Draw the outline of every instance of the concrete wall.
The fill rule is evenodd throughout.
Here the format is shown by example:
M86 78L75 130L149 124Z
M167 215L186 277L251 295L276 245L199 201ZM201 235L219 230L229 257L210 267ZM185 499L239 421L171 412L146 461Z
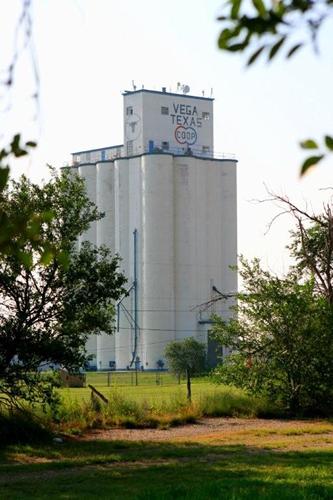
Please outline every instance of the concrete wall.
M213 100L209 98L194 97L189 95L158 92L146 90L124 93L124 154L126 155L126 145L128 141L133 141L133 154L141 154L148 151L149 141L153 141L154 147L161 148L163 140L169 143L170 151L181 154L190 147L193 151L202 154L203 145L212 153L214 149L213 140ZM160 112L162 106L168 109L168 114L164 115ZM128 114L129 108L132 108L132 115ZM204 118L206 112L208 119Z
M87 193L91 201L97 204L97 181L96 176L97 170L95 164L87 164L78 166L78 174L84 179ZM79 247L84 241L88 241L95 245L97 244L97 224L93 223L90 227L79 239ZM97 362L97 339L96 335L90 335L86 347L89 354L93 355L94 359L89 363L94 366Z
M106 215L96 223L96 240L97 246L105 245L110 248L115 252L115 204L114 181L114 162L105 162L96 164L96 203L99 210ZM111 362L115 362L115 337L102 333L97 337L96 354L96 364L98 368L108 368Z
M145 369L154 369L158 360L163 359L166 344L172 340L180 340L192 335L200 341L207 341L207 331L211 326L201 320L209 320L211 312L228 313L229 303L220 302L203 313L198 306L214 297L213 285L223 293L235 292L237 288L237 274L228 268L236 264L237 248L236 162L232 160L206 160L188 156L176 156L165 154L149 154L133 158L121 158L111 162L94 165L80 166L80 174L85 178L89 195L107 216L93 226L80 240L88 239L94 243L108 245L122 257L121 267L131 285L134 279L134 256L133 231L137 229L137 330L138 349L136 353ZM91 353L96 354L97 368L109 368L109 361L115 361L117 369L125 369L132 360L134 348L134 297L133 292L124 301L119 320L120 328L113 338L105 335L89 339L88 348Z

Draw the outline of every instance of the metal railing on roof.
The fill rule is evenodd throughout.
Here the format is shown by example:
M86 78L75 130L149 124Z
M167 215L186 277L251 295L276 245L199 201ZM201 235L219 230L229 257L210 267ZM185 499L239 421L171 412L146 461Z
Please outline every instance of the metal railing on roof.
M235 154L231 153L218 152L213 150L205 150L202 148L197 148L189 146L183 147L170 147L166 148L160 147L155 147L152 149L148 148L148 147L144 149L144 153L161 154L172 154L176 156L193 156L201 158L216 159L236 159ZM142 151L138 152L127 156L134 156L137 154L142 154Z
M158 147L156 146L152 148L148 147L140 148L142 147L136 148L130 151L126 152L125 148L119 149L113 154L106 156L102 154L103 149L101 149L99 158L95 150L93 158L89 158L85 157L85 154L81 155L73 155L73 166L88 163L97 163L103 161L112 161L119 158L125 158L137 156L144 154L171 154L175 156L193 156L197 158L210 159L215 159L236 160L236 157L234 153L229 153L219 152L212 150L206 150L202 148L196 148L188 146L182 147Z

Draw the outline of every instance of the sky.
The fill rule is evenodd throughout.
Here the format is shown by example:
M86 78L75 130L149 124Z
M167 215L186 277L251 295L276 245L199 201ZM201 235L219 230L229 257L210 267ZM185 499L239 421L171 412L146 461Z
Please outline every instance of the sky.
M265 267L276 273L286 272L290 263L285 247L293 221L286 216L279 218L267 233L268 224L280 209L272 203L258 203L268 197L267 190L287 196L300 205L319 210L331 194L327 188L332 186L332 159L326 160L304 178L299 178L299 166L305 155L298 146L299 141L311 137L320 138L327 133L333 133L332 92L333 84L332 23L327 23L320 32L318 55L309 47L287 62L282 56L269 65L263 61L247 69L244 56L224 53L216 47L221 24L216 19L221 12L222 0L140 0L34 0L32 14L32 45L22 52L16 68L14 84L10 92L2 87L0 94L0 146L5 144L13 133L20 131L26 140L37 139L38 147L32 155L12 165L12 175L26 174L36 182L48 177L47 163L59 168L69 162L71 152L122 143L122 91L132 88L132 80L140 87L159 90L164 86L174 92L178 82L189 84L192 95L210 94L213 88L214 106L215 152L234 153L238 161L238 252L249 258L259 257ZM0 75L3 82L4 71L12 57L15 37L15 26L21 10L21 0L0 0ZM38 83L33 72L34 63L38 70ZM38 88L38 102L32 96ZM19 47L23 40L19 36Z

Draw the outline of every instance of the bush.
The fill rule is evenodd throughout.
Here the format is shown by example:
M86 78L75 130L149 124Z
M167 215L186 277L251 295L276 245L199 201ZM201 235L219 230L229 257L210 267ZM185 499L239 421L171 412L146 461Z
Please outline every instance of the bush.
M0 412L0 439L1 445L43 442L51 440L52 436L51 429L48 427L47 422L37 417L35 413L27 409L24 410L17 409L13 410Z

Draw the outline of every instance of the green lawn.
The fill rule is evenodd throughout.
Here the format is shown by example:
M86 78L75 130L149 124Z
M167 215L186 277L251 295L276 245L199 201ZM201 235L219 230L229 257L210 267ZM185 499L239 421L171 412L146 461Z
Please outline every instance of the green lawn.
M186 384L184 383L179 384L156 386L157 385L122 386L111 386L111 387L92 384L103 394L107 397L116 392L120 393L133 400L138 401L146 400L151 402L182 397L186 397ZM69 399L76 400L88 400L91 395L91 390L87 387L83 388L65 388L59 389L60 395L67 400ZM200 379L193 382L192 389L194 400L205 394L211 394L219 390L219 387L215 384L203 381Z
M140 386L144 386L148 385L155 386L174 385L178 383L178 377L171 373L166 371L153 372L147 371L139 372L132 371L119 372L115 371L107 372L86 372L86 376L87 384L91 384L97 387L108 386L109 383L112 386L135 386L136 382Z
M273 433L274 443L281 439L279 450L272 446L272 436L254 429L250 432L226 435L221 435L222 442L210 435L191 442L150 442L100 441L73 441L45 446L12 446L2 451L0 470L0 499L88 499L92 498L111 499L171 499L296 499L333 499L333 493L333 428L332 424L318 424L318 434L314 436L316 423L310 428L284 428L279 437L279 426ZM299 438L298 450L293 449L295 431ZM322 446L326 438L329 442L326 447Z

